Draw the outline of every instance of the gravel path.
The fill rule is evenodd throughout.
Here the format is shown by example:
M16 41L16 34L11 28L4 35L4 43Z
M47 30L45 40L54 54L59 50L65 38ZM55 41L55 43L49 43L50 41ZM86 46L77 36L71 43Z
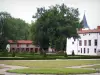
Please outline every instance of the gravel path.
M22 74L10 73L6 72L7 70L18 69L28 68L29 67L16 66L8 65L4 64L0 64L0 66L3 66L5 68L1 69L0 70L0 74L9 75L45 75L43 74ZM80 68L89 66L100 65L100 64L94 64L92 65L86 65L78 66L66 67L67 68ZM71 75L100 75L100 73L93 73L91 74L68 74ZM47 75L56 75L54 74L44 74ZM85 67L85 69L86 69L86 68Z
M77 66L65 67L68 68L80 68L87 67L91 66L100 65L100 64L93 64L89 65L85 65ZM92 69L94 68L90 68L88 69Z
M1 66L5 67L2 69L0 69L0 74L9 75L27 75L25 74L19 74L11 73L5 72L8 70L19 69L28 68L28 67L16 66L9 65L1 64L0 65Z

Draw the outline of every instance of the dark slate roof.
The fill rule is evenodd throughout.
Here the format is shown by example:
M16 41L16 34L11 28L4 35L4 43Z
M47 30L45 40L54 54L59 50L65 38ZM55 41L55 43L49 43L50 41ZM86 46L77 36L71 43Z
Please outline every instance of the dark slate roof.
M85 14L84 14L82 22L83 28L89 28L89 26L88 26Z

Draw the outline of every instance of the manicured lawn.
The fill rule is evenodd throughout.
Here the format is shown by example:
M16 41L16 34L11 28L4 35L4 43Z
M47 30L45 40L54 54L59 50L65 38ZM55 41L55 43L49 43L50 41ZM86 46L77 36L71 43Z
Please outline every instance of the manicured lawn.
M100 69L100 65L95 65L95 66L83 67L84 68L89 68Z
M2 66L0 66L0 69L5 68Z
M64 68L68 66L77 66L82 65L95 64L100 64L100 60L32 60L34 61L28 60L0 60L0 64L4 64L13 65L26 66L32 68Z
M86 65L91 64L99 64L100 62L100 60L0 60L0 64L1 64L16 65L30 67L26 69L19 69L13 70L9 70L9 72L24 73L33 73L38 74L36 73L41 74L39 73L44 74L74 74L79 73L77 74L84 73L90 73L97 72L95 70L83 69L77 69L73 68L75 69L69 68L67 68L65 67L72 66Z
M26 69L18 69L12 70L8 70L8 72L18 73L22 73L35 74L82 74L87 73L85 74L89 73L93 73L97 71L93 70L85 69L79 69L65 68L30 68Z

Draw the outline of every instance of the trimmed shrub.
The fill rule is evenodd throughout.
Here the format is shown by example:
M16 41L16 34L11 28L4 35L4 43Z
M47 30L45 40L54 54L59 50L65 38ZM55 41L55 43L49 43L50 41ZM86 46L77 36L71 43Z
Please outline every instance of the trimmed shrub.
M3 49L2 56L7 57L8 55L8 51L5 49L4 51Z
M64 57L68 57L67 53L65 51L64 56Z
M13 52L12 55L12 57L15 57L15 52Z
M55 54L60 55L64 55L65 54L64 51L59 51Z

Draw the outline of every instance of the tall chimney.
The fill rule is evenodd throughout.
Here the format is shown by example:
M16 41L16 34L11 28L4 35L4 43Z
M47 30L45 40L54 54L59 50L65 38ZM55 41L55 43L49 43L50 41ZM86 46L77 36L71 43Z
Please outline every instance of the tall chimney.
M100 29L100 26L97 26L97 29Z

